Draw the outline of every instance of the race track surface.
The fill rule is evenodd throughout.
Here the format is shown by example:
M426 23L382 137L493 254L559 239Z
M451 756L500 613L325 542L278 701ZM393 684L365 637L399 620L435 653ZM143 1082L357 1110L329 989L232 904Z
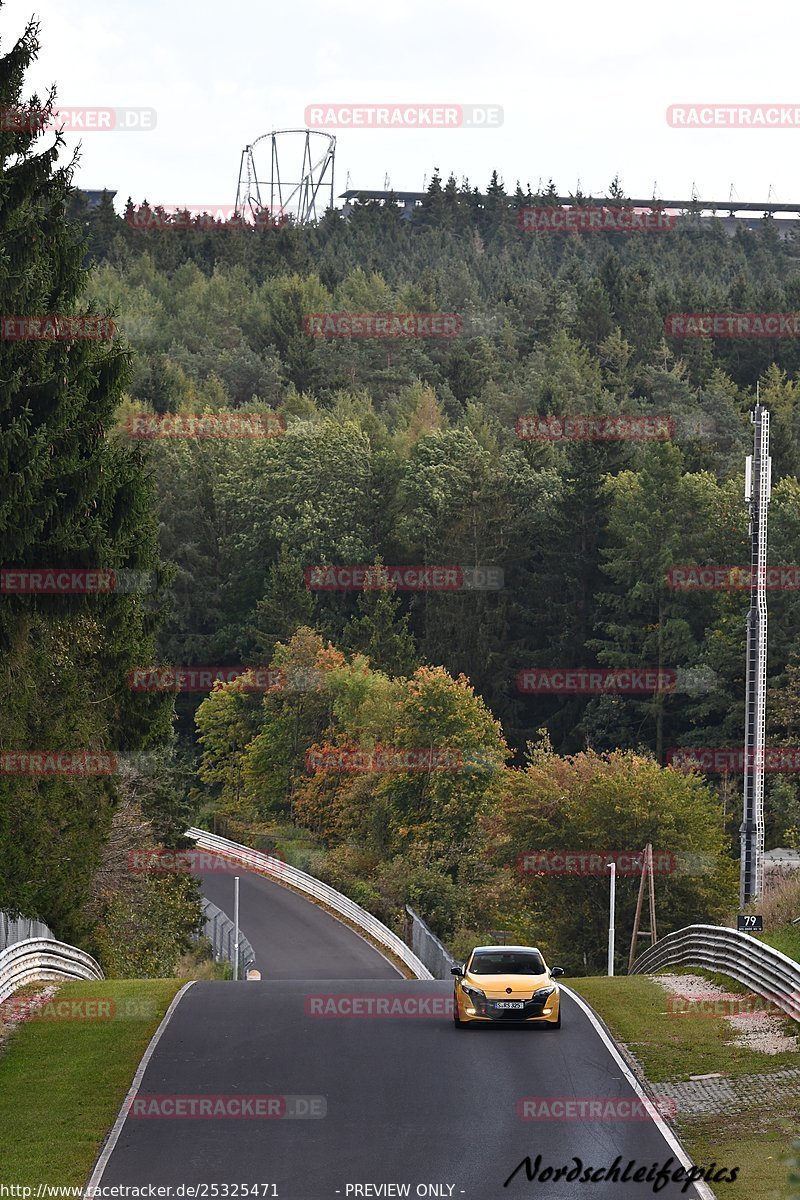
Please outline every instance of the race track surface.
M195 983L184 993L147 1066L137 1096L138 1114L128 1113L101 1179L102 1185L173 1185L204 1185L193 1196L276 1196L285 1200L345 1200L349 1197L430 1196L486 1200L527 1196L607 1200L658 1195L664 1200L698 1193L672 1182L654 1192L652 1182L528 1181L524 1166L503 1186L527 1155L542 1174L548 1168L609 1169L619 1155L618 1172L667 1163L673 1153L650 1118L626 1119L522 1119L519 1105L527 1099L628 1100L636 1111L636 1095L585 1011L565 995L562 1030L486 1027L455 1029L451 1021L451 981L406 981L356 935L299 896L243 870L240 924L256 950L263 981ZM169 1102L177 1096L210 1101L259 1097L267 1117L173 1117ZM217 874L204 879L205 894L231 914L233 878ZM374 1015L377 997L407 1015ZM363 1013L350 1015L358 997Z

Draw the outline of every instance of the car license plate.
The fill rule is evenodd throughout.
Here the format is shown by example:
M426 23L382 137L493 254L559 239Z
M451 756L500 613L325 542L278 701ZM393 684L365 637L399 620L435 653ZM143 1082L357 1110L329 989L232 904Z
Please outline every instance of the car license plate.
M524 1002L520 1001L498 1001L493 1005L497 1009L520 1009L524 1008Z

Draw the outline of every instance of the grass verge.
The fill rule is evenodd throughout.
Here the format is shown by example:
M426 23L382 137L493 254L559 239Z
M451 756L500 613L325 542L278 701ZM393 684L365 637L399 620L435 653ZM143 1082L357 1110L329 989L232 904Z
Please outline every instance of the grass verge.
M691 1017L674 1015L668 1010L666 990L645 976L617 977L593 977L564 981L587 1000L607 1024L617 1040L634 1056L649 1083L686 1082L691 1076L717 1072L730 1079L748 1075L765 1076L798 1065L798 1053L769 1054L725 1043L732 1041L731 1023L717 1016ZM787 1200L791 1140L800 1125L800 1092L794 1098L770 1098L769 1082L737 1110L706 1116L689 1116L679 1111L673 1122L690 1156L699 1165L715 1162L721 1167L740 1166L739 1178L732 1184L714 1184L720 1200ZM718 978L730 991L742 989L723 976ZM785 1021L786 1031L798 1032L797 1022Z
M757 935L757 939L766 943L795 961L800 963L800 925L795 926L785 926Z
M73 1018L57 1018L58 1011L45 1008L39 1016L20 1023L0 1044L0 1157L4 1182L35 1187L40 1183L77 1186L85 1183L101 1145L130 1086L141 1057L182 981L171 979L65 983L52 1002L69 1002ZM93 1016L87 1001L106 1002Z

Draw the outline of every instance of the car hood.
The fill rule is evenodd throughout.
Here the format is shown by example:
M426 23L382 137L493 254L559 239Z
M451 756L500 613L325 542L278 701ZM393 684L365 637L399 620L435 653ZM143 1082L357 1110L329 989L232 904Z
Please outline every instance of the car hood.
M508 974L476 974L468 973L464 978L464 982L481 990L488 996L499 998L509 996L523 996L530 997L537 989L556 984L547 973L532 975Z

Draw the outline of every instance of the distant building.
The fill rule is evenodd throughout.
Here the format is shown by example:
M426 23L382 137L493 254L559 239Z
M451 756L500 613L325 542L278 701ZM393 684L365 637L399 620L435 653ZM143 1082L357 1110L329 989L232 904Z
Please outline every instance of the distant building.
M116 190L109 190L105 189L95 190L91 190L79 189L86 198L87 207L91 211L99 208L104 194L108 195L112 201L116 195Z
M800 850L778 847L765 852L763 856L764 869L785 870L800 870Z
M657 203L666 211L676 213L684 220L688 215L703 222L718 218L728 236L734 237L738 228L757 230L764 227L764 216L784 215L773 222L773 229L781 241L800 231L800 204L773 202L742 202L737 200L704 202L696 198L680 200L626 199L626 204L637 210L649 210ZM406 220L411 220L416 207L431 199L428 191L400 191L373 189L348 189L339 196L347 202L342 215L349 216L353 202L377 202L402 206L401 217ZM572 196L559 196L552 198L558 206L571 207L575 202ZM480 207L485 203L486 195L478 194L471 197ZM608 198L593 198L592 204L601 207L608 204ZM514 197L508 196L509 205L515 202ZM541 204L541 200L534 200L533 204ZM458 192L458 197L462 200L463 194ZM741 216L736 213L754 214Z

